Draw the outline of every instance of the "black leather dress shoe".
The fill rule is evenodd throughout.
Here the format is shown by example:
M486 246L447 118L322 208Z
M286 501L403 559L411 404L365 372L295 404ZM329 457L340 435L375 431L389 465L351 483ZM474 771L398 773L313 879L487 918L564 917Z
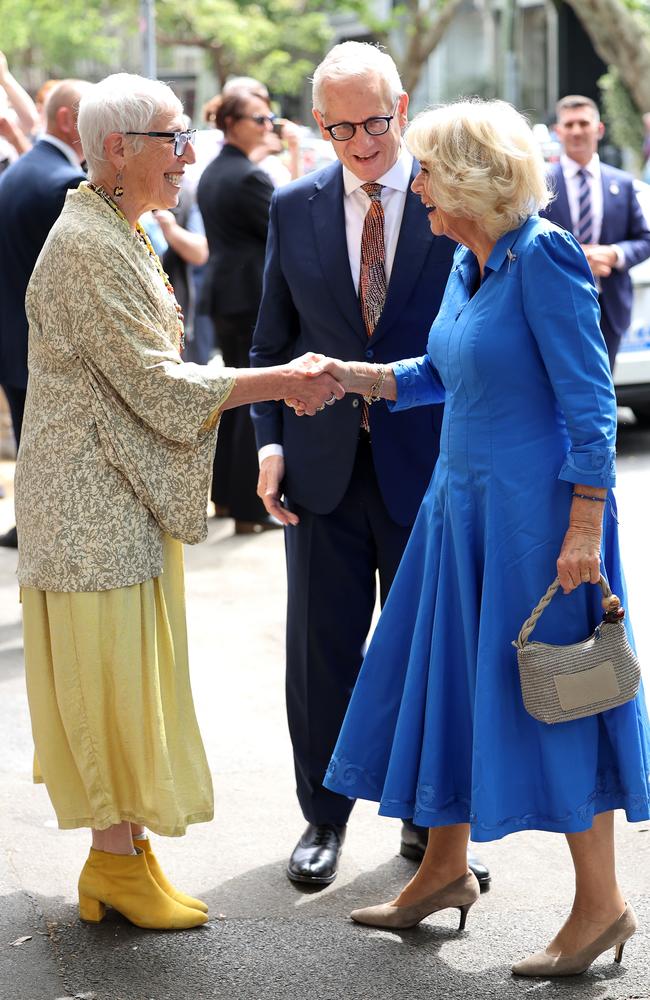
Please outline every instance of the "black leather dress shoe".
M338 869L338 862L345 836L346 828L329 824L309 824L293 851L287 869L288 878L293 882L320 885L330 884L336 877Z
M18 546L17 531L15 526L2 535L0 535L0 547L17 548Z
M403 820L401 837L400 854L408 859L418 862L422 860L427 845L428 835L428 828L417 826L409 820ZM491 877L488 868L472 853L468 851L468 866L478 880L481 891L485 891L489 888Z

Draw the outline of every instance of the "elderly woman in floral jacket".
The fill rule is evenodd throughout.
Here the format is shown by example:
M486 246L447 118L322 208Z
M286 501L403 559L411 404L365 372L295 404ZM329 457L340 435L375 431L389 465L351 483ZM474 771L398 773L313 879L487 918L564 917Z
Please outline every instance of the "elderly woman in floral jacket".
M91 827L93 847L79 879L80 916L97 923L109 903L138 926L163 929L194 927L207 921L207 905L173 889L156 860L144 828L169 836L182 836L188 824L213 818L212 784L195 716L188 673L181 542L197 542L205 537L207 498L219 415L227 408L264 399L302 398L311 414L343 392L329 375L315 386L295 364L257 371L209 368L181 362L182 316L166 274L137 220L145 210L175 206L185 165L194 161L193 134L187 131L180 102L164 84L122 74L97 83L80 102L79 129L89 167L89 182L70 194L33 272L26 303L30 323L29 380L23 435L16 473L16 507L19 532L19 578L23 604L27 686L36 752L36 779L45 781L61 828Z

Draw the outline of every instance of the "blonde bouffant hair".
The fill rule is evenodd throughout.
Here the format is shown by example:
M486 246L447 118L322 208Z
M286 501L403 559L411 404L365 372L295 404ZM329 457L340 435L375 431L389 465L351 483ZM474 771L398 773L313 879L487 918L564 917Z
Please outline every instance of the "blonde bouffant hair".
M496 100L488 101L473 99L448 104L420 113L409 126L405 137L408 148L427 171L425 190L434 204L449 213L473 220L494 240L522 224L529 216L545 207L552 197L547 185L543 156L526 119L508 103Z

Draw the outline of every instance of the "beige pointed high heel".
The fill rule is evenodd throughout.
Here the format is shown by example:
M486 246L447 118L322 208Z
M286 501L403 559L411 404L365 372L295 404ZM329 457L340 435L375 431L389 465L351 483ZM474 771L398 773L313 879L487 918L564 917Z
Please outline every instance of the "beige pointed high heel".
M617 964L621 962L625 943L635 932L638 926L637 918L631 906L627 904L623 914L591 943L572 955L551 955L546 951L537 953L512 966L512 974L521 976L545 978L578 975L584 973L598 956L611 948L615 949L614 960Z
M449 908L457 908L460 912L459 932L465 928L468 911L480 895L480 886L472 871L464 875L424 898L418 903L405 906L399 906L389 903L354 910L350 915L355 922L371 926L388 928L403 929L414 927L430 914Z

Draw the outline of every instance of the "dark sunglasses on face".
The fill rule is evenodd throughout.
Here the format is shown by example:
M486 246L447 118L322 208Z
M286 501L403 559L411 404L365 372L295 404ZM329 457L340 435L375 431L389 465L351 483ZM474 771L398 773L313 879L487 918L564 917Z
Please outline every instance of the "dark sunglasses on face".
M329 126L323 125L324 130L328 132L334 141L346 141L352 138L356 134L357 128L363 127L367 134L374 136L379 136L384 134L389 130L390 122L394 119L398 101L396 101L390 115L380 116L374 116L360 122L340 122Z
M258 126L262 126L268 123L272 126L276 118L276 117L273 113L266 115L261 114L245 115L238 115L235 117L239 120L244 119L254 121Z
M128 131L122 134L130 135L144 136L158 138L165 138L174 143L174 153L176 157L181 157L184 153L188 144L194 145L196 134L196 129L181 131L152 131L144 132Z

